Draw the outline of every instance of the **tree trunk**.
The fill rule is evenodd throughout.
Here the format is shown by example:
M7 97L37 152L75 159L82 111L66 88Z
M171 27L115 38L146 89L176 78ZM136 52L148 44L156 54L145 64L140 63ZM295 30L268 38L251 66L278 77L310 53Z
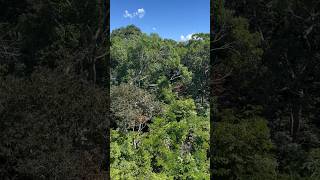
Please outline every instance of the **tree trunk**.
M96 83L96 75L97 77L96 70L96 66L95 61L94 59L92 66L93 76L93 80L94 86Z
M299 131L300 127L301 115L302 107L301 109L301 105L298 101L296 104L293 104L292 113L291 112L292 116L291 133L293 140L294 141L296 141Z
M303 90L299 91L299 94L297 98L293 98L291 109L290 118L290 132L292 137L292 139L294 143L297 139L300 128L302 112L302 106Z

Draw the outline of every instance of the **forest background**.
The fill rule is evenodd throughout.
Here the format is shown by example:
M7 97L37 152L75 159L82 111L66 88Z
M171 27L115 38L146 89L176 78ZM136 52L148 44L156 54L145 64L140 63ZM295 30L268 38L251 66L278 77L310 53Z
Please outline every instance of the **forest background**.
M198 34L190 42L180 43L163 39L156 35L146 35L137 28L131 26L115 31L110 38L105 23L109 17L104 16L102 1L55 1L51 0L37 1L18 1L1 1L0 98L0 162L0 179L59 179L104 178L108 165L108 153L103 151L108 148L109 104L109 78L112 85L113 105L113 109L111 155L111 174L115 177L139 178L145 176L161 178L207 178L209 174L220 179L319 179L320 173L319 126L319 81L319 31L320 23L319 2L315 0L307 1L298 0L226 1L212 2L211 7L213 31L209 38L207 34ZM108 73L109 51L106 43L109 38L111 43L112 72ZM209 142L208 116L212 116ZM132 99L121 99L126 92ZM131 112L127 111L123 104L131 106ZM128 167L127 172L120 171L121 166ZM142 61L130 61L135 58Z

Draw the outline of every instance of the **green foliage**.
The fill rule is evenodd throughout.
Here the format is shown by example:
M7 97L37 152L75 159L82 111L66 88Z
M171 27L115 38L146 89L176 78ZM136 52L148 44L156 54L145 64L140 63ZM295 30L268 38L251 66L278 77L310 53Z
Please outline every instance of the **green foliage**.
M162 118L155 118L150 126L150 132L141 134L134 132L123 134L117 131L112 130L111 149L112 154L111 161L111 172L112 178L119 179L119 178L130 179L150 179L163 177L163 179L174 179L172 177L186 179L208 179L209 173L207 151L209 147L209 122L207 118L198 117L194 115L179 121L172 121Z
M108 79L107 62L104 57L109 53L104 46L110 33L106 31L107 27L101 27L105 10L100 1L72 0L27 0L15 1L0 1L0 8L1 15L0 22L0 117L1 131L0 154L1 163L0 172L0 179L105 179L107 167L101 159L105 159L108 155L102 153L107 139L104 134L108 120L108 89L104 89Z
M150 129L150 137L146 139L147 144L150 144L150 148L151 154L158 154L155 158L155 167L159 172L163 172L168 175L177 178L188 179L207 179L209 172L207 152L209 145L209 123L208 119L196 116L191 116L179 121L172 121L161 118L157 118L151 126Z
M209 67L210 43L210 38L208 34L197 33L199 34L193 34L192 38L185 47L186 51L183 55L182 61L185 66L192 72L193 72L192 81L188 88L188 93L192 95L192 96L200 107L198 108L203 108L203 107L207 108L209 105L209 90L210 88L208 83L210 66Z
M310 179L319 179L320 177L320 149L318 148L313 148L308 154L307 160L306 161L303 166L307 173L306 173Z
M215 125L213 138L215 147L214 151L215 155L213 160L216 168L213 171L216 177L220 177L222 179L275 179L276 177L276 170L277 164L275 158L270 154L273 147L273 145L270 140L269 130L265 120L260 117L253 117L245 119L239 118L230 111L225 111L220 115L222 119Z
M60 179L79 179L85 177L89 174L99 174L99 162L103 157L101 153L105 138L103 132L107 122L105 118L107 114L107 99L108 97L102 89L98 89L74 77L66 76L50 70L44 70L33 73L30 79L24 78L15 78L11 76L1 77L0 84L0 108L1 126L0 155L2 160L6 162L1 172L1 177L11 177L10 173L14 172L17 177L24 178L47 179L52 177Z
M184 83L188 83L191 79L191 74L185 66L180 63L180 57L176 50L175 46L171 42L163 40L158 36L154 34L149 36L143 33L137 34L134 33L136 28L129 26L127 27L116 30L112 33L111 40L111 60L113 65L112 72L112 77L115 83L131 82L136 86L145 88L157 83L157 81L165 76L171 81L175 80ZM133 38L123 38L124 34L129 34L135 34Z
M141 139L145 137L139 134L140 133L132 132L126 134L113 130L111 132L111 152L110 150L111 156L111 175L112 179L152 179L151 158L150 154L145 148L144 144L141 144Z
M171 104L166 107L166 116L170 119L174 121L180 120L185 118L190 117L196 114L195 109L196 111L196 108L193 99L185 99L183 100L174 100Z
M111 89L112 107L115 117L116 126L114 128L111 140L112 159L111 164L111 178L116 179L209 179L209 160L207 155L209 147L209 118L198 115L195 103L190 92L185 90L198 75L200 67L190 66L181 62L193 47L193 57L208 64L209 53L208 46L208 34L197 34L203 40L195 39L186 44L178 43L172 40L163 40L156 34L147 35L143 33L136 33L138 28L129 26L112 31L112 41L111 52L113 85ZM136 118L149 115L149 121L144 124L145 128L141 131L137 128L129 128L129 126L122 126L123 122L136 122ZM158 107L162 111L155 112ZM205 46L207 50L201 50Z
M284 1L278 0L245 1L247 2L226 0L214 4L214 35L211 40L212 62L214 75L213 79L214 103L211 107L214 107L212 118L216 120L214 124L218 130L223 126L229 127L220 131L221 135L216 140L225 139L229 131L233 133L231 137L240 137L240 142L233 142L237 144L245 144L253 149L253 155L242 159L245 164L233 163L225 163L226 167L220 172L216 169L223 165L218 164L211 170L217 173L217 178L236 179L317 179L317 156L316 150L319 146L319 109L318 105L319 99L319 71L320 63L318 54L319 50L319 11L316 7L320 4L316 1L288 0ZM264 137L264 142L272 141L273 145L272 150L265 149L266 153L262 155L258 149L262 146L257 144L253 147L252 142L261 142L261 138L248 141L242 139L247 132L239 130L238 134L233 130L245 126L248 132L254 132L257 127L256 120L252 119L262 119L268 123L266 129L270 129L270 137ZM220 152L218 146L212 152L212 157L218 159L224 157L228 159L229 155L216 153L214 151ZM251 168L257 173L247 172L253 176L248 178L244 172ZM247 147L243 147L236 152L238 157ZM222 146L221 148L227 152L228 147ZM265 159L265 165L258 159ZM236 172L237 167L243 172ZM259 172L260 168L267 173ZM219 145L220 141L215 141Z

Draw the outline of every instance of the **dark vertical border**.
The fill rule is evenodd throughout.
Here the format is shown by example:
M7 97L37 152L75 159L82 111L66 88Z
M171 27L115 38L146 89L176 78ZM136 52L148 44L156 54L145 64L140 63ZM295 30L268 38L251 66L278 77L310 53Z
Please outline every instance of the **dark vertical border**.
M105 35L106 41L105 39L106 52L107 52L105 60L107 61L107 75L106 92L108 97L107 102L108 113L107 116L107 122L105 132L105 147L104 156L105 156L103 164L105 164L104 168L106 172L106 179L111 179L110 176L110 0L103 0L103 16L104 14L103 21L103 31Z
M213 172L214 168L213 157L214 159L214 138L213 134L214 132L214 128L215 112L213 107L214 105L214 98L213 100L214 94L214 87L213 83L214 77L213 65L214 67L215 58L213 53L212 48L214 45L212 39L214 39L216 24L215 5L215 4L217 0L210 0L210 78L209 82L210 90L210 146L209 150L210 154L210 179L215 179L214 176Z
M213 179L213 160L212 162L213 156L213 143L214 145L213 136L214 117L213 104L213 98L212 100L213 94L213 86L212 82L213 76L213 68L212 70L214 58L212 53L211 48L213 45L213 41L212 41L214 34L214 22L215 24L214 15L214 4L215 0L210 0L210 77L209 83L210 89L210 144L209 148L210 156L210 179Z
M216 117L216 112L214 108L214 96L218 96L215 93L215 86L214 82L215 78L215 74L214 67L217 63L217 58L213 50L215 48L216 44L214 44L214 41L216 32L219 32L219 21L218 17L221 12L221 7L223 6L224 0L210 0L210 77L209 81L210 91L210 146L209 150L210 154L210 179L215 179L214 174L215 165L213 161L215 155L214 134L214 129Z

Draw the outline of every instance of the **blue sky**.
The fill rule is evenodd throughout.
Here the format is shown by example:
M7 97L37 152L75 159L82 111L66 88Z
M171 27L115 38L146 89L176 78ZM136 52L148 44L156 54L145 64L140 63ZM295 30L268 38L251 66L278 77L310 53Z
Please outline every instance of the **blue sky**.
M203 32L206 33L210 33L210 0L110 0L110 22L111 30L131 24L133 24L140 28L143 32L150 33L154 32L164 38L168 38L176 40L186 40L193 33Z

